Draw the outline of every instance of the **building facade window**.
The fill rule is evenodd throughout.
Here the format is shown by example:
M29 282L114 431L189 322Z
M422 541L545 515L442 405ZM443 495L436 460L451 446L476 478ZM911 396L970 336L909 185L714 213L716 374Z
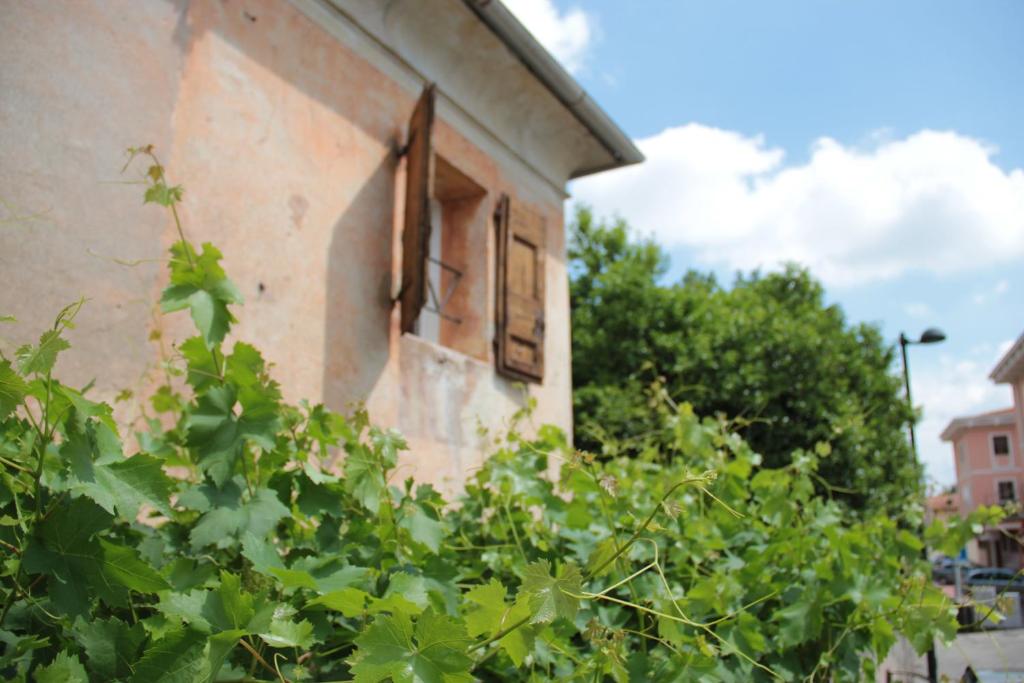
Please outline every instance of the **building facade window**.
M998 481L997 487L998 499L1000 504L1016 501L1015 481L1011 480Z
M990 446L990 450L993 468L1000 469L1008 468L1012 466L1012 448L1010 435L1007 433L991 434L989 440Z

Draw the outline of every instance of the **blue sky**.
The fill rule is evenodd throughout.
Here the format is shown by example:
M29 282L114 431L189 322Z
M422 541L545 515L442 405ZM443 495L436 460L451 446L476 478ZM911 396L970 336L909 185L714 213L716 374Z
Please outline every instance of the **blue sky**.
M922 456L933 480L946 485L954 480L950 450L937 436L951 417L1010 405L1009 389L992 385L987 376L1004 347L1024 331L1024 2L1013 0L948 1L782 0L771 2L724 0L505 0L507 4L641 147L649 159L641 168L613 172L574 183L571 192L604 215L619 214L667 247L677 275L689 267L715 271L727 283L736 269L773 268L786 259L808 264L852 320L875 322L894 342L901 329L912 335L935 324L949 335L944 345L911 348L914 399L925 411L918 432Z

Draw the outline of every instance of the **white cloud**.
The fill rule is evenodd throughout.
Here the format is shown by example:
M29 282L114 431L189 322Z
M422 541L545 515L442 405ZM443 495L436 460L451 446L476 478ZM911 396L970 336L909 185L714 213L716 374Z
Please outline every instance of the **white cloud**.
M701 266L722 266L732 269L771 268L790 260L804 264L829 284L842 286L893 278L914 269L941 274L984 267L1024 257L1024 170L1003 171L990 160L995 150L974 139L951 132L922 131L904 139L872 138L869 148L848 147L826 137L815 141L807 163L785 165L783 150L770 147L762 138L690 123L636 142L648 159L643 164L577 181L572 188L577 199L592 205L599 215L620 214L642 233L654 235L662 244L692 248Z
M915 427L920 456L926 466L929 478L943 485L953 484L956 478L951 444L941 441L940 434L953 418L1012 406L1012 396L1008 386L995 384L987 377L995 363L1012 343L1012 339L996 345L983 344L971 350L968 358L955 359L944 355L936 365L917 370L912 359L910 364L912 373L912 393L915 404L923 408L923 420Z
M1002 279L993 287L989 290L976 293L973 297L974 304L982 305L987 303L997 297L1001 296L1010 290L1009 280Z
M596 33L596 24L594 18L579 8L573 8L561 13L552 0L504 0L504 4L549 52L571 73L577 73L583 66L587 52Z

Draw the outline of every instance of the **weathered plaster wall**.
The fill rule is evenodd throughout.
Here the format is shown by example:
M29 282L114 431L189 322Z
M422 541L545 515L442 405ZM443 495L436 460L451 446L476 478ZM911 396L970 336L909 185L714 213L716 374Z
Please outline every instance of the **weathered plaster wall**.
M16 315L21 324L0 326L0 342L6 350L39 336L63 306L85 295L89 300L70 335L74 348L60 369L69 380L81 386L95 377L97 358L104 368L97 388L109 397L116 389L136 384L154 357L147 339L160 272L161 237L166 227L162 214L142 206L138 188L119 184L126 146L150 141L167 153L173 140L171 124L186 48L183 3L170 1L100 0L63 4L17 0L0 3L0 313ZM142 260L133 266L118 265L113 259Z
M234 338L258 340L290 400L306 397L342 410L352 401L365 400L375 421L402 429L413 448L399 471L452 488L478 463L477 424L498 430L523 401L521 391L495 375L491 359L475 359L399 332L397 312L389 302L397 282L403 170L393 153L419 91L359 42L345 40L351 30L340 22L332 31L283 0L207 0L186 4L150 0L56 6L7 2L0 9L0 138L0 196L20 214L42 212L42 218L4 222L0 229L0 265L4 272L0 309L21 319L11 344L40 329L62 303L81 295L92 298L61 369L77 382L87 381L99 358L111 371L98 391L109 399L117 389L139 382L158 357L146 335L155 326L168 341L182 339L189 329L186 317L154 318L151 308L162 282L162 265L152 260L128 269L109 259L155 259L174 239L173 227L157 209L139 206L140 188L102 183L117 176L124 147L152 141L164 157L171 179L187 186L182 215L191 240L214 242L225 254L225 267L247 299ZM458 119L451 106L441 105L435 135L437 152L486 190L485 208L507 191L545 214L548 220L546 377L543 385L529 388L539 403L536 420L571 428L568 298L560 189ZM494 233L485 220L488 304L486 321L493 321ZM489 352L493 325L486 325L484 346Z

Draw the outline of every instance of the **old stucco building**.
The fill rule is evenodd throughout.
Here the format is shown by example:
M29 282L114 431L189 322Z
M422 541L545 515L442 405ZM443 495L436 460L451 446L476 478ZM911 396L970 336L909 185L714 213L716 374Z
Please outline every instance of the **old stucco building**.
M126 146L154 143L173 181L186 187L183 216L190 239L215 243L225 254L225 268L247 298L234 336L259 342L288 398L321 400L337 410L364 399L375 421L402 430L413 449L407 471L450 487L480 459L477 424L498 429L524 400L520 382L537 402L536 420L571 429L570 341L563 207L568 179L642 160L632 143L496 0L112 0L55 4L16 0L0 6L0 238L0 311L21 321L2 330L5 349L37 335L61 306L83 295L89 299L59 370L70 382L87 383L103 364L96 391L107 400L123 387L143 388L160 355L149 334L158 328L167 342L184 338L187 320L156 316L154 305L164 281L162 259L175 234L163 212L140 203L140 190L119 175Z

